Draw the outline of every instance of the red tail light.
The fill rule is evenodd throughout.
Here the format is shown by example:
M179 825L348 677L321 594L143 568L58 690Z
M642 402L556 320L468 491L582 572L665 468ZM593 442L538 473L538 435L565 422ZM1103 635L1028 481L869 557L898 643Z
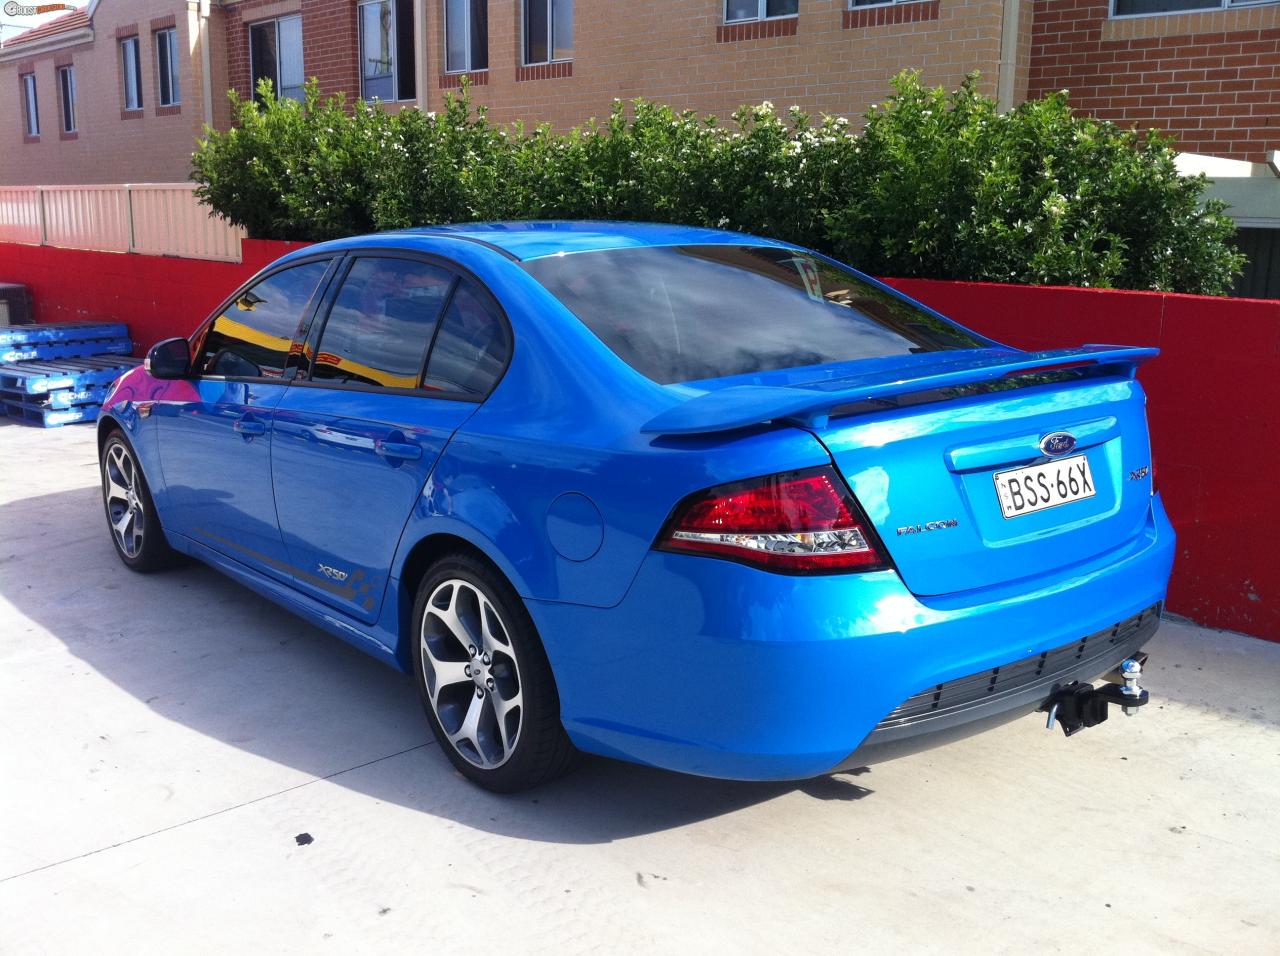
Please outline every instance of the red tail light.
M658 547L663 550L722 557L773 571L800 573L823 573L873 570L888 567L888 562L873 533L843 481L829 465L813 469L783 473L718 486L692 496L681 503L659 539Z

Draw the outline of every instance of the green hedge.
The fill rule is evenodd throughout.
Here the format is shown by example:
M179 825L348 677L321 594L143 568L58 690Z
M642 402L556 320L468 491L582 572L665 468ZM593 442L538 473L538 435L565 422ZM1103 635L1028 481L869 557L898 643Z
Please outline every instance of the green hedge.
M1205 179L1178 176L1171 140L1153 131L1144 135L1072 112L1065 94L1054 94L1003 113L968 80L955 92L925 88L915 72L896 77L891 98L868 113L861 133L841 118L812 119L795 108L780 116L769 103L739 109L732 125L642 100L615 104L611 117L562 134L548 128L498 127L470 103L465 89L437 114L322 98L311 83L304 103L275 99L265 84L259 101L232 98L236 125L226 132L207 130L192 160L202 201L255 237L312 240L432 223L535 218L624 219L707 225L784 238L827 252L873 274L1226 294L1243 263L1230 241L1235 229L1219 202L1202 200Z

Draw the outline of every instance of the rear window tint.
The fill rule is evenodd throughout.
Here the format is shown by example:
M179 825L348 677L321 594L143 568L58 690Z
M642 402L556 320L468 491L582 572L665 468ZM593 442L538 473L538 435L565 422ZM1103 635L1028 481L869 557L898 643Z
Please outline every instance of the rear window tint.
M871 358L986 346L988 342L871 284L852 272L804 252L773 247L712 245L632 248L551 256L526 262L523 266L618 356L645 376L664 384Z

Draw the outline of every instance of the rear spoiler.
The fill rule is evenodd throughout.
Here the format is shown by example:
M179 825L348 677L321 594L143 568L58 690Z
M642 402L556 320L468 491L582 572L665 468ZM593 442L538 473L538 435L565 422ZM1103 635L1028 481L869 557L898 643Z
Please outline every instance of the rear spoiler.
M742 385L713 390L669 408L646 423L640 431L650 434L675 435L716 433L774 421L791 421L806 427L825 427L833 410L843 406L935 389L993 381L1015 374L1085 366L1121 365L1130 377L1137 366L1159 355L1159 349L1104 345L1087 345L1077 348L1031 352L983 350L959 352L955 361L935 362L915 368L909 363L810 383L778 386Z

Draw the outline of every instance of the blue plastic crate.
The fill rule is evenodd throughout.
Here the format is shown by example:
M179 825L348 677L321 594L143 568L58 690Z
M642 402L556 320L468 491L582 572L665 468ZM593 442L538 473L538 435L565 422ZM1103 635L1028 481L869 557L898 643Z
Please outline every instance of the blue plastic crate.
M102 403L107 393L107 385L95 385L76 389L72 388L59 389L34 394L12 389L0 389L0 401L8 401L40 404L50 409L66 409L81 405Z
M132 368L140 364L140 360L128 356L110 355L96 355L78 358L48 361L33 361L0 365L0 389L33 395L64 389L81 389L93 386L106 386Z
M61 342L127 338L129 333L126 324L119 322L73 322L18 326L0 326L0 348Z
M0 351L0 363L10 363L41 360L49 360L107 354L131 354L134 344L127 338L114 338L13 346Z
M43 427L53 427L80 422L91 422L97 419L101 406L97 404L76 406L68 409L53 409L41 405L4 401L3 404L9 417Z

